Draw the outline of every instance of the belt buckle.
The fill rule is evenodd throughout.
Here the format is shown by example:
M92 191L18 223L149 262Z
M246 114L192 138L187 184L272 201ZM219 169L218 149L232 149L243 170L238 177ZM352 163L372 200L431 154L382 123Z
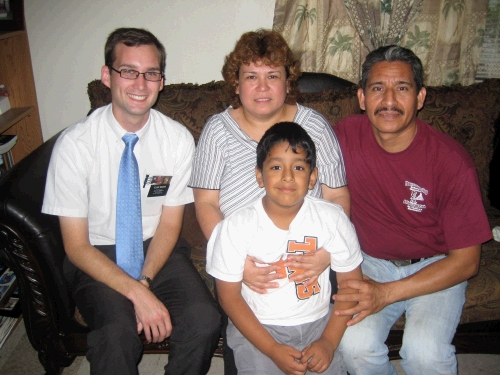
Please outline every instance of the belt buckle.
M404 260L392 259L394 260L389 260L390 262L399 267L406 266L412 265L411 264L411 259Z

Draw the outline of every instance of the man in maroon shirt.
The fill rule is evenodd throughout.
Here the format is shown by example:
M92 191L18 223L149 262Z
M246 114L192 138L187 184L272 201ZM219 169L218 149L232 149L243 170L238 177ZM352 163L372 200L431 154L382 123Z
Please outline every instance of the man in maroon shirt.
M402 314L407 313L403 344L400 354L402 358L401 364L407 374L457 374L457 365L454 348L451 342L458 324L465 299L466 280L475 275L478 269L481 243L491 239L491 232L482 203L475 167L470 157L460 144L417 118L416 113L424 104L426 90L423 86L423 71L421 62L410 50L395 46L386 46L371 52L363 65L361 87L358 91L359 104L366 114L351 116L341 121L334 129L341 144L351 198L351 217L356 229L364 255L362 269L366 277L364 281L351 280L338 286L358 289L358 294L334 296L337 301L360 301L355 308L339 312L346 315L357 314L351 321L339 347L351 375L397 374L387 357L388 350L384 343L392 326Z

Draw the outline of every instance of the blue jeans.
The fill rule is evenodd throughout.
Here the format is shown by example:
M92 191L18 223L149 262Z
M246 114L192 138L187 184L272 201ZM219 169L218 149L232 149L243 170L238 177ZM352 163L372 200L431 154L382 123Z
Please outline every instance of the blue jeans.
M468 282L463 282L448 289L430 294L391 304L379 312L369 316L356 325L347 328L339 347L341 353L350 375L396 375L396 371L388 358L388 348L384 343L388 336L390 329L402 314L406 312L406 320L403 339L403 344L399 354L402 358L401 365L408 375L435 374L457 374L457 364L454 347L451 343L461 316L462 309L465 302L465 290ZM426 259L412 265L399 267L388 261L374 258L363 253L364 259L362 266L363 273L378 282L388 282L403 279L445 256L440 256Z

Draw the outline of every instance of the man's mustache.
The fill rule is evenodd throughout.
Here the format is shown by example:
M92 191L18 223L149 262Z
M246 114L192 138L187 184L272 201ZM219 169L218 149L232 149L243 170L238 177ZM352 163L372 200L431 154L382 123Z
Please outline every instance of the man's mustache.
M376 115L381 112L384 111L394 111L402 115L404 115L404 111L403 110L396 107L384 107L376 109L375 114Z

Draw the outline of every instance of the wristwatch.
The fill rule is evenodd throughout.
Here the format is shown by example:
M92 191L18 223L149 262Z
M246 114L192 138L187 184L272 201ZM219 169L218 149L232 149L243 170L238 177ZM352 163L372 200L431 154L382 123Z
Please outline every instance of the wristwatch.
M141 275L137 280L139 281L144 280L148 283L148 289L151 289L152 279L149 277L145 275Z

